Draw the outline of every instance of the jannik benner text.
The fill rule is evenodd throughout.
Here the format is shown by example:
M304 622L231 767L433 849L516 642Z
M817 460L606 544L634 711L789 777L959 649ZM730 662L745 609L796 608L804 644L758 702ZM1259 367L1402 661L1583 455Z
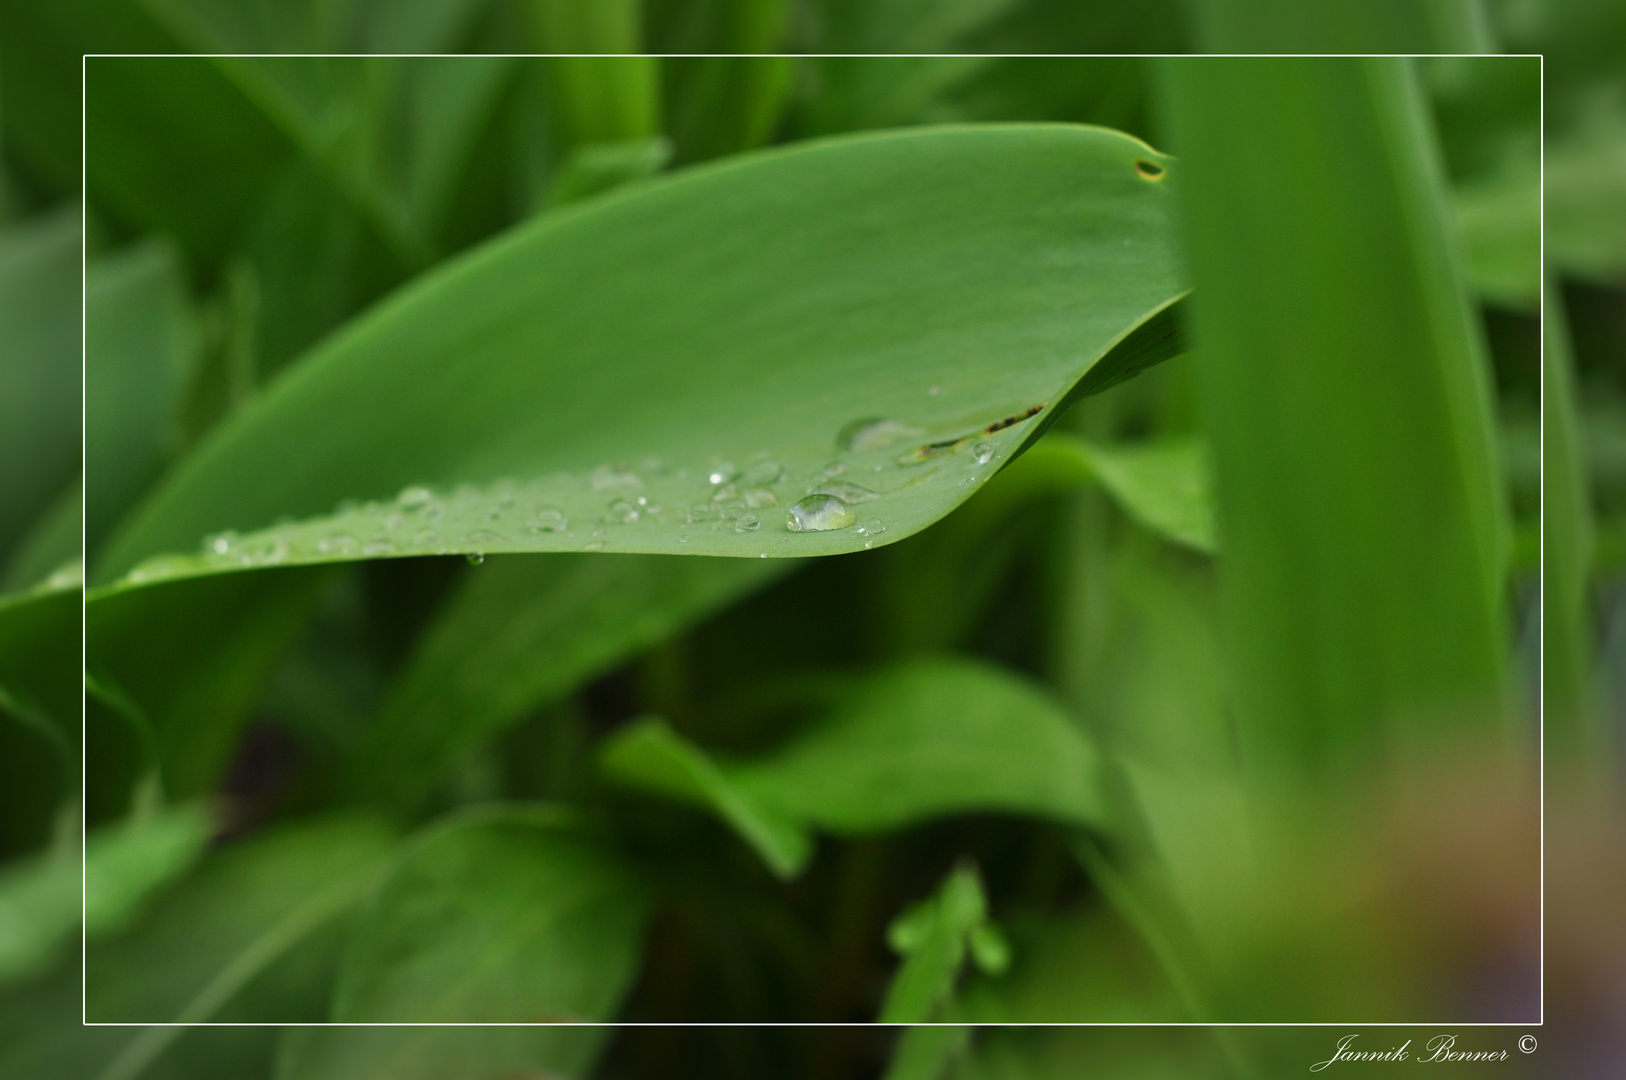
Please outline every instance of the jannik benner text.
M1411 1040L1386 1051L1355 1049L1356 1035L1349 1035L1340 1039L1332 1056L1311 1066L1311 1072L1318 1072L1340 1062L1357 1062L1396 1061L1437 1062L1506 1061L1508 1056L1507 1050L1480 1050L1468 1051L1455 1049L1456 1035L1440 1035L1431 1039L1421 1051L1410 1051Z

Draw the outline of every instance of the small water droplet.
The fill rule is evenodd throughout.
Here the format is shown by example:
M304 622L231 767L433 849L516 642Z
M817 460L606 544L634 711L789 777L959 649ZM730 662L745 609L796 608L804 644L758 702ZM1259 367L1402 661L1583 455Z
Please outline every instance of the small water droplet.
M737 474L735 466L730 462L725 461L714 464L708 472L707 477L708 482L713 485L719 485L724 484L733 479Z
M216 554L223 555L228 553L238 538L238 533L227 531L210 537L206 542L207 548Z
M602 540L595 539L590 541L582 546L581 550L586 551L602 551L605 545Z
M403 488L396 498L397 505L404 509L411 510L419 509L431 501L433 497L432 491L428 487L414 485Z
M843 450L859 453L883 449L899 441L925 434L922 430L896 420L884 418L867 418L849 423L840 430L836 440L838 447Z
M485 560L485 554L477 552L466 553L466 559L471 565L478 566L482 564Z
M872 518L863 525L864 532L868 535L873 536L878 535L887 529L881 520L877 518Z
M476 529L466 534L463 539L463 543L471 545L488 545L502 542L506 539L501 533L488 529Z
M826 494L812 494L800 500L789 508L786 524L791 531L829 531L847 528L853 524L855 519L854 512L840 498Z
M769 457L756 458L749 462L741 479L745 483L749 485L765 485L775 483L783 477L783 469L777 461Z
M347 550L355 545L356 541L352 536L342 533L335 533L321 539L317 545L317 550L322 553Z
M362 550L364 555L373 556L380 556L392 554L397 550L395 544L386 537L377 536L366 543Z
M871 539L865 541L864 547L867 549L873 549L875 541Z
M438 533L433 530L422 530L414 536L414 545L421 548L431 548L438 547L441 539Z
M392 513L385 518L382 524L385 529L389 530L393 530L405 523L405 516L399 513Z
M755 531L760 528L761 522L755 515L749 514L744 514L735 521L734 527L736 532L746 532Z
M754 509L771 507L777 504L777 500L771 489L765 486L759 486L750 489L745 495L746 505Z
M758 557L764 559L768 558L767 552L760 552Z
M927 391L928 396L935 397L939 395L941 391L941 387L933 385Z
M687 535L681 533L678 537L679 543L688 543L689 539Z
M741 496L737 487L731 483L724 483L712 494L712 502L724 502L737 499Z
M813 483L817 484L825 480L834 478L848 472L848 465L842 462L836 461L828 464L818 472L814 474Z
M624 499L617 499L609 505L607 513L601 517L601 521L606 524L630 524L635 522L639 519L640 513L638 507Z
M974 444L973 451L974 457L978 464L988 464L992 459L994 455L994 449L991 443L985 441Z
M716 515L716 510L708 504L698 503L689 507L685 516L685 522L689 524L703 523L713 519Z
M878 493L847 481L832 481L817 486L812 493L834 496L849 504L868 502L879 498Z
M736 520L746 515L746 507L744 503L736 501L723 505L721 509L721 517L726 520Z
M553 506L545 505L538 508L529 525L529 530L534 534L563 531L568 526L568 520L563 511Z

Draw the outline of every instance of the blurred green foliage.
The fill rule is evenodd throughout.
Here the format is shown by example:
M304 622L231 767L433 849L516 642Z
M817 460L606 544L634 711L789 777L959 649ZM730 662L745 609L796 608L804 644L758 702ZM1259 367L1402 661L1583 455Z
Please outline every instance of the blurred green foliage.
M1600 0L1291 5L1244 0L1124 5L1036 0L343 0L17 0L0 15L0 757L0 1078L679 1076L1274 1076L1323 1059L1324 1030L970 1027L1028 1021L1533 1020L1536 704L1547 693L1548 762L1611 785L1626 697L1626 97L1621 6ZM388 501L404 483L481 482L543 460L587 475L619 464L742 428L799 469L935 448L952 463L983 453L970 434L1029 407L1041 373L1046 410L998 432L971 484L795 560L572 551L545 528L509 555L436 542L227 569L209 555L255 549L216 529L297 528L341 498ZM555 1027L545 1021L871 1021L951 1021L915 1029ZM1365 61L1143 59L1195 51L1543 52ZM1002 121L1098 125L1126 133L982 128L799 146L875 130ZM1594 1030L1559 1048L1550 1022L1536 1076L1614 1052ZM85 1018L135 1025L81 1028L77 927L79 827L86 827ZM80 243L84 244L84 480L75 416ZM514 1028L294 1027L326 1021L518 1021ZM78 612L83 567L93 568L82 731ZM88 60L81 161L81 53L211 53ZM847 449L796 442L855 420ZM574 318L582 331L548 356L540 334ZM330 391L305 409L276 408L322 378ZM708 525L699 551L749 555ZM603 393L569 401L571 365ZM1544 117L1547 266L1539 265ZM450 53L458 59L261 55ZM761 512L776 540L788 498ZM106 585L150 555L149 577Z

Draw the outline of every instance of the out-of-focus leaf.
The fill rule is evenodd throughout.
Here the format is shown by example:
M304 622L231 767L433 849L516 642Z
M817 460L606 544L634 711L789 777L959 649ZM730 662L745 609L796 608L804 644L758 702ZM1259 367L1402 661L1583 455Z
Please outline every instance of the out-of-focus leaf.
M428 54L457 52L458 39L466 32L469 23L489 7L490 0L354 0L353 52L387 54Z
M13 591L40 585L58 571L70 572L75 579L83 576L76 565L82 565L82 487L77 479L63 490L23 537L0 580L0 590Z
M1592 557L1592 517L1585 460L1581 450L1578 412L1566 315L1558 289L1549 287L1544 298L1543 318L1541 460L1542 484L1542 646L1541 687L1546 747L1556 760L1578 761L1608 757L1600 743L1589 693L1591 644L1587 581Z
M419 642L371 729L362 757L365 788L403 804L421 797L448 766L499 730L669 634L782 575L790 563L644 556L600 560L582 554L492 558L469 576Z
M659 134L659 60L642 55L641 5L635 0L607 0L589 5L565 0L527 0L537 52L552 54L545 63L550 91L548 105L561 142L568 146L647 140ZM610 57L584 54L618 54Z
M1546 255L1555 270L1612 286L1626 281L1626 105L1617 105L1614 111L1551 141L1545 158L1544 189Z
M323 571L301 568L270 574L230 575L179 583L181 587L130 590L90 609L86 619L86 663L89 673L140 711L156 743L165 794L172 798L187 798L210 791L227 763L241 723L286 645L298 631L328 576Z
M907 1026L899 1036L883 1080L941 1080L970 1046L972 1030L969 1026L941 1024Z
M1217 543L1210 460L1206 445L1199 439L1183 438L1145 445L1099 445L1075 436L1057 434L1050 437L1057 450L1075 452L1097 480L1132 517L1155 533L1202 552L1214 553Z
M604 1038L600 1029L549 1026L558 1022L611 1019L636 973L648 900L637 879L597 842L562 822L558 814L541 808L483 807L442 822L405 847L370 899L348 946L337 984L331 1017L334 1022L430 1024L475 1022L529 1024L498 1039L473 1039L464 1031L431 1026L384 1030L338 1027L303 1033L285 1045L278 1075L293 1078L482 1080L531 1072L582 1074Z
M1484 350L1448 232L1442 178L1412 72L1401 61L1270 59L1241 62L1191 59L1165 66L1171 127L1181 146L1190 249L1196 277L1197 368L1215 460L1225 557L1221 566L1240 745L1254 772L1287 762L1344 773L1407 730L1495 717L1503 686L1506 508L1498 472ZM1316 153L1282 151L1312 145Z
M1136 171L1167 160L1119 134L1060 125L913 132L826 142L706 168L539 220L414 285L320 348L185 461L106 555L103 580L164 551L189 551L211 530L264 528L281 515L323 515L339 500L400 498L222 545L201 557L167 557L161 573L188 575L244 565L418 553L593 549L773 557L839 553L865 547L871 521L885 524L883 544L918 531L950 510L1049 421L1047 413L1113 344L1180 293L1164 182ZM831 514L825 531L789 531L785 506L824 485L852 502L853 520Z
M657 2L649 5L648 51L667 54L661 62L665 130L677 148L678 162L685 164L754 148L769 140L789 100L794 62L783 53L792 9L787 0L724 0L718 3Z
M371 819L336 816L281 828L210 855L195 872L177 884L129 933L90 947L86 962L86 1018L92 1022L178 1024L182 1026L118 1028L119 1038L95 1043L95 1054L85 1054L76 1008L70 1033L45 1024L8 1048L13 1062L32 1062L41 1075L71 1075L126 1080L149 1074L207 1075L211 1069L265 1069L275 1032L271 1029L219 1030L184 1026L204 1022L283 1024L320 1022L324 1017L337 927L373 881L391 845L390 835ZM49 1071L51 1063L75 1056L96 1062L73 1072Z
M87 267L85 288L86 454L85 526L87 547L92 550L157 472L162 461L179 446L181 396L197 359L201 333L186 291L177 255L167 243L155 239L108 258L94 261Z
M1455 195L1457 219L1466 246L1471 279L1478 292L1488 300L1514 309L1531 309L1539 303L1541 272L1541 186L1539 169L1528 171L1510 171L1456 188Z
M77 758L79 749L79 706L81 690L77 644L81 626L80 584L77 566L69 566L31 591L0 599L0 700L13 712L42 728L71 758Z
M49 964L70 932L80 925L80 871L77 844L10 863L0 870L0 986L37 974Z
M878 1021L885 1023L912 1024L932 1021L953 992L972 940L979 930L987 932L987 903L979 874L973 865L957 865L935 894L904 912L888 926L888 944L905 958L886 993ZM1008 963L1008 953L1004 962L991 965L999 974Z
M622 184L659 172L671 157L671 144L662 137L624 142L588 144L573 148L557 172L547 194L547 205L556 206L605 191Z
M212 814L203 806L185 805L134 818L92 833L86 839L84 874L84 915L86 934L94 938L121 930L137 917L144 902L160 887L186 870L200 855L215 826Z
M902 828L937 816L983 810L1037 816L1102 827L1109 820L1095 748L1053 702L1023 681L990 666L967 660L931 659L902 664L855 682L828 714L776 752L756 761L695 764L701 754L652 719L628 726L612 737L601 750L603 767L616 781L707 805L732 823L755 822L743 835L782 877L799 873L812 847L785 841L785 826L817 827L839 835L862 835Z
M1199 1028L1084 1026L995 1029L984 1031L961 1068L952 1073L953 1080L1070 1080L1086 1069L1122 1080L1232 1080L1250 1073L1238 1070L1217 1051L1215 1037Z
M1191 8L1195 35L1202 51L1217 53L1321 53L1340 54L1381 53L1392 54L1481 53L1495 50L1491 26L1480 0L1370 0L1358 3L1297 4L1291 0L1204 0Z
M0 353L5 359L0 365L0 474L0 560L8 559L17 543L69 479L78 455L79 338L78 311L80 236L78 213L69 209L0 232Z

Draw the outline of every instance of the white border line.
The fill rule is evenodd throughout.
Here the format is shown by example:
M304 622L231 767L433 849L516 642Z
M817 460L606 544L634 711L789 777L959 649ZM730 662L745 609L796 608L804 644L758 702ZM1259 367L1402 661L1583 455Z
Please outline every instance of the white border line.
M81 542L82 553L85 539L83 520L85 441L85 312L86 224L88 209L85 70L89 59L114 58L141 59L373 59L591 58L598 57L681 59L719 58L864 59L975 58L1002 59L1179 59L1187 57L1335 59L1357 57L1402 59L1468 57L1537 58L1540 65L1540 231L1543 289L1537 317L1545 325L1545 56L1538 53L1372 54L1284 53L1101 54L1009 53L868 54L846 53L590 53L476 53L454 54L394 53L188 53L88 53L81 56ZM574 1021L550 1026L572 1027L837 1028L934 1027L1066 1028L1079 1027L1184 1028L1485 1028L1542 1027L1545 1023L1545 709L1537 690L1540 857L1538 1020L1505 1022L1400 1021L1390 1022L1049 1022L888 1024L879 1022L746 1022ZM511 1022L193 1022L89 1022L87 1017L88 951L84 926L84 863L86 827L86 706L81 709L81 1025L87 1027L178 1028L207 1027L255 1028L400 1027L535 1027L541 1025ZM1538 567L1538 689L1545 677L1544 622L1540 609L1545 587L1544 567ZM87 661L85 618L81 613L81 670ZM1545 511L1545 476L1543 471L1539 506ZM1544 362L1546 344L1543 332L1538 358ZM1545 536L1540 533L1537 550L1544 556ZM1545 399L1544 380L1537 396Z

